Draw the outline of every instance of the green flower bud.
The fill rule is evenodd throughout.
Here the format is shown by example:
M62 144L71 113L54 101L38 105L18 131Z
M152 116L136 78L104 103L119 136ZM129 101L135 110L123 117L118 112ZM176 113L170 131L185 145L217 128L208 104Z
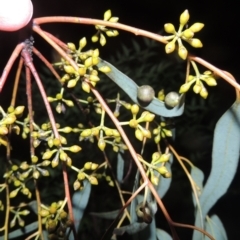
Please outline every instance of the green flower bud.
M75 44L71 43L67 43L68 48L73 51L75 52L76 51L76 47Z
M174 25L170 23L166 23L164 26L164 28L167 33L171 33L174 34L176 32L175 29Z
M66 161L68 157L68 155L63 151L62 150L59 156L62 161Z
M14 111L15 114L18 115L22 114L25 108L24 106L20 106L16 107L16 109Z
M158 172L162 175L166 175L164 174L168 173L168 169L164 166L160 166L162 167L158 168Z
M179 93L184 93L188 91L191 85L191 83L187 83L183 84L180 88Z
M26 170L30 167L29 166L26 161L24 162L22 162L20 166L20 167L22 170Z
M20 189L21 188L18 188L10 192L9 197L12 198L16 197L17 194Z
M154 162L158 161L161 156L162 155L158 152L154 152L152 155L152 163L154 163Z
M7 116L4 120L3 118L2 124L10 125L14 123L16 120L16 116L14 115L7 115Z
M90 75L89 78L90 81L98 82L100 79L99 77L94 75Z
M189 29L187 29L183 32L183 36L188 39L190 39L194 36L194 32Z
M163 89L159 91L158 94L158 98L159 100L164 101L165 96L164 91L164 89Z
M111 17L109 20L109 22L114 22L114 23L118 22L119 18L117 17ZM116 30L115 29L115 31L116 31Z
M78 180L81 181L85 179L85 175L84 172L79 172L77 176Z
M172 137L172 133L171 130L165 129L164 128L162 133L164 133L164 135L168 137Z
M90 177L88 178L89 182L93 185L98 185L98 181L96 177L92 176L88 176Z
M141 127L141 131L143 135L143 137L149 138L150 140L151 136L151 133L148 129L142 128Z
M181 25L185 25L188 21L190 17L188 10L185 10L180 16L180 23Z
M84 36L81 40L80 38L79 45L80 50L86 46L87 42L86 38Z
M153 174L151 174L151 176L150 180L152 183L153 184L156 186L159 184L159 177L158 177Z
M103 151L105 149L106 145L106 143L103 138L100 138L98 142L98 145L99 149Z
M198 39L197 38L193 38L193 39L188 40L188 43L192 46L196 48L200 48L204 46L203 45L202 42Z
M34 155L35 156L31 156L31 159L32 163L37 163L38 161L38 157Z
M65 137L61 136L60 135L60 140L61 144L67 144L67 141ZM60 145L59 144L59 146L60 146Z
M68 81L67 86L68 88L72 88L76 86L77 82L75 79L71 79L73 80Z
M65 133L70 133L72 130L72 128L67 126L67 127L62 128L61 131Z
M186 48L182 45L183 46L179 46L178 53L178 54L184 61L187 57L188 52Z
M195 33L195 32L199 32L204 26L204 24L202 23L197 23L199 22L195 23L189 28L189 29Z
M99 38L97 37L99 36L95 35L93 37L92 35L92 39L91 37L92 42L97 42Z
M76 71L75 70L72 66L68 65L64 65L64 68L65 72L69 73L70 74L75 74Z
M51 164L51 161L47 160L44 160L41 164L41 166L47 167L48 166Z
M210 77L207 78L203 80L210 86L216 86L217 84L216 80L214 78Z
M91 168L91 170L96 170L97 169L99 165L95 163L92 163Z
M169 153L164 153L166 154L162 154L159 160L159 162L165 162L169 161L169 160L171 156L171 154Z
M39 171L35 170L33 173L33 177L34 179L38 179L40 175ZM26 195L27 195L27 194L26 193Z
M136 129L135 134L135 136L138 140L142 141L144 136L141 130L137 129Z
M72 145L74 146L69 147L69 150L74 153L76 153L80 151L81 149L82 148L77 145Z
M133 104L131 107L131 111L133 115L136 115L139 111L139 106L137 104Z
M105 37L101 32L100 37L100 42L101 46L104 46L106 43L106 38Z
M92 162L86 162L84 165L84 169L89 170L91 169Z
M90 93L91 88L90 87L88 83L84 81L82 83L82 88L85 92Z
M111 15L111 10L107 10L104 14L104 19L106 22L109 18L110 20L110 18L112 14Z
M197 94L201 91L202 87L203 86L199 83L196 83L193 88L193 91Z
M103 66L99 68L98 69L98 70L104 73L108 73L111 72L111 68L107 66Z
M85 67L80 67L78 70L78 72L80 76L84 76L86 73L87 68Z
M21 181L17 180L14 180L14 185L15 187L19 187L21 185Z
M154 140L157 145L160 141L162 139L160 138L162 137L158 134L155 138L154 136Z
M0 126L0 135L4 135L8 134L8 128L4 126Z
M51 151L48 150L43 154L42 159L44 159L42 160L49 159L52 157L53 153L57 152L55 151L57 150L53 150Z
M165 47L165 51L167 54L172 53L175 49L175 43L176 42L172 41L168 43L167 43Z
M208 92L206 88L204 87L203 87L200 92L200 96L204 98L205 100L207 98L208 94Z
M73 183L73 187L75 191L81 187L81 183L77 180Z
M88 137L92 135L92 130L90 129L86 129L84 130L83 130L81 134L80 135L80 136L86 138L84 137Z
M20 191L25 195L29 195L29 189L25 187L26 188L24 188Z

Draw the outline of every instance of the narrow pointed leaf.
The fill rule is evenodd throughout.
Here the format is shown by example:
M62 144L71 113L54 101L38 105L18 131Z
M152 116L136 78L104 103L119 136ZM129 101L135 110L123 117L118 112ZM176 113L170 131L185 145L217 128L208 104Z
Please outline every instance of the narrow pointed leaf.
M144 222L137 222L118 228L114 229L114 234L119 235L124 235L122 234L127 233L131 235L143 230L145 228L149 225L148 224Z
M157 229L156 232L156 236L158 240L172 240L172 237L165 231L161 229Z
M153 99L147 106L143 106L139 101L137 97L137 92L139 87L133 80L109 63L104 60L100 59L100 63L96 66L100 67L104 66L108 66L111 68L111 72L105 74L110 78L132 99L132 101L136 103L145 109L157 115L159 115L165 117L173 117L182 115L184 108L184 95L181 95L178 105L171 109L170 109L166 107L164 102L159 100L155 96Z
M212 166L210 174L206 184L200 197L200 202L202 210L202 215L204 220L210 210L221 196L223 196L226 192L233 179L237 169L239 159L240 145L240 136L239 132L240 120L240 102L236 101L223 115L219 120L216 125L214 132L214 136L212 156ZM200 239L202 234L196 231L194 231L193 239L196 240ZM198 211L196 216L195 225L200 227L200 216Z
M117 218L118 215L120 211L120 210L121 209L107 212L98 212L100 213L96 212L92 212L89 214L100 218L107 219L113 219Z
M195 182L197 186L197 191L199 195L200 196L202 192L203 187L204 173L198 168L194 166L195 167L191 168L191 176ZM193 195L193 201L195 207L196 205L196 200L194 194Z
M226 240L228 239L227 236L225 229L221 221L217 215L214 215L212 216L206 220L206 228L205 228L207 232L213 236L216 240ZM208 238L206 237L205 239L207 240Z
M88 203L89 198L91 190L91 183L90 185L89 181L85 180L84 183L84 188L81 190L76 191L73 195L72 199L73 211L74 219L74 223L76 230L79 228L80 222L83 216L84 212L85 209ZM75 238L71 232L69 239L72 240Z
M124 164L125 162L123 158L123 151L119 151L117 157L117 178L118 182L122 183L123 179L124 171Z

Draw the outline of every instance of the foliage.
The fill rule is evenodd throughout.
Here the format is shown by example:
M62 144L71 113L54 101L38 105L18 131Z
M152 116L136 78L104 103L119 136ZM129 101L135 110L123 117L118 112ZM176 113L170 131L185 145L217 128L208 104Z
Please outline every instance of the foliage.
M182 40L187 42L194 47L202 47L202 42L193 36L205 26L201 23L196 23L185 29L190 16L186 9L180 16L180 26L178 32L170 22L164 25L165 31L171 36L162 36L118 23L118 19L109 10L104 13L104 20L87 19L70 17L50 17L33 19L32 30L41 36L60 54L61 58L52 65L48 61L33 45L33 39L30 37L15 48L13 56L21 55L12 93L11 103L7 109L0 105L0 144L6 155L0 159L3 166L0 188L1 194L0 208L4 215L2 231L4 236L0 239L10 239L24 236L29 239L77 239L77 232L86 208L90 211L93 218L113 219L101 239L115 239L124 234L131 235L133 239L179 239L176 227L193 229L193 240L204 239L227 239L227 235L219 217L215 215L209 216L209 212L216 202L227 190L235 174L238 164L240 140L238 132L239 126L239 86L230 74L219 69L199 58L189 54ZM211 172L204 185L204 173L185 157L180 156L174 146L175 130L173 124L174 118L182 115L185 107L185 96L191 89L203 99L209 98L209 87L217 86L217 77L221 77L236 88L236 101L225 113L217 123L214 134ZM133 40L133 51L123 46L124 58L117 52L118 60L111 59L122 71L100 57L99 49L87 49L87 38L82 36L77 47L74 43L65 43L39 27L43 23L60 21L95 25L97 31L91 40L105 46L108 37L116 37L119 30L125 30L154 40L144 40L146 45L153 49L158 47L160 42L166 44L164 51L168 54L177 50L180 60L175 55L173 60L160 60L154 49L143 54L139 45ZM192 190L192 200L195 210L195 225L179 223L172 220L162 200L170 188L171 181L173 174L172 165L177 160L188 179ZM43 61L54 77L55 82L40 78L31 57L32 52ZM22 89L18 79L25 63L25 73L27 102L20 105L16 96ZM11 57L0 80L0 91L2 91L9 72L16 57ZM155 218L159 207L169 226L168 230L159 226ZM17 152L22 150L13 146L16 138L23 145L28 141L27 151L23 158ZM137 66L141 64L133 81L129 76L130 66ZM105 207L98 208L99 200L105 201ZM45 113L39 105L41 101L46 109ZM206 68L202 73L199 64ZM160 88L157 79L162 79ZM37 87L41 95L35 94ZM104 213L93 210L104 209ZM83 224L79 231L80 236L83 228ZM124 60L128 56L128 65ZM36 83L31 82L32 75ZM118 201L112 202L118 197Z

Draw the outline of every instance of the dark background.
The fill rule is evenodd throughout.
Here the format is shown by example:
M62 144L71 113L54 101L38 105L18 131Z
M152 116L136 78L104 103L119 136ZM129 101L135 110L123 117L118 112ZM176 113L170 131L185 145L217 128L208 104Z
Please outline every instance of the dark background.
M220 68L232 73L238 81L240 77L238 55L240 51L239 43L240 37L238 33L239 25L239 5L237 1L184 1L180 0L164 1L149 0L145 1L132 0L127 1L123 0L115 1L111 0L100 1L94 0L90 1L72 0L33 0L34 10L34 17L62 15L86 17L102 19L104 13L107 9L111 9L114 16L119 16L120 22L126 24L153 32L158 32L162 30L164 23L170 22L174 24L177 29L180 14L187 8L190 13L190 25L195 22L202 22L206 25L201 32L196 34L203 42L203 49L197 50L193 50L194 53ZM237 212L239 210L238 203L240 201L239 182L239 171L228 193L221 199L213 210L213 212L218 214L226 227L229 239L236 239L239 235L239 230L240 222ZM81 26L69 24L47 24L42 27L59 37L64 41L69 41L77 43L82 36L90 36L96 32L92 26ZM0 32L0 69L2 69L11 53L18 40L18 33L6 33ZM100 48L102 56L107 59L111 55L120 48L122 43L131 46L129 43L129 37L134 37L133 34L120 32L119 38L109 40L106 48ZM218 107L216 115L220 116L231 103L234 99L234 91L226 84L220 82L220 91L224 100ZM50 59L52 58L52 53L51 49L46 43L35 35L35 46L39 49ZM179 211L181 215L185 213L180 208L177 201L182 197L180 196L167 205L167 209L176 204L169 213L173 214ZM190 149L182 144L179 148L181 152L188 154L197 150L203 143L198 143ZM196 133L190 133L186 136L180 136L182 141L196 137ZM4 103L5 95L1 94L0 98L0 102ZM178 188L177 194L185 194ZM182 216L176 216L175 220L180 220ZM136 41L142 37L135 37ZM198 133L200 139L202 133Z

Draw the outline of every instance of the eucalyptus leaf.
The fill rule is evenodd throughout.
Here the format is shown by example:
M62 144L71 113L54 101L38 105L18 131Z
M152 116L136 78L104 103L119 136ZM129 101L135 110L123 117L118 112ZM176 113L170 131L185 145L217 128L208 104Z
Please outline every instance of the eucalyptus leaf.
M9 239L13 239L18 237L23 236L26 234L30 233L36 230L37 230L38 226L38 222L34 222L32 223L27 225L20 229L18 229L9 233L8 238ZM1 235L0 240L4 240L4 236L2 236Z
M214 132L213 146L212 155L212 166L210 174L205 186L200 197L200 203L202 211L202 215L203 219L205 219L210 209L212 208L219 198L225 194L227 190L233 179L237 169L239 159L240 145L240 136L239 132L240 120L240 104L237 100L223 115L219 120L216 125ZM195 226L201 226L201 217L199 212L197 212L195 222ZM193 240L197 240L201 239L202 234L198 231L194 231Z
M139 105L143 108L157 115L163 116L166 117L173 117L182 115L182 114L184 110L184 95L181 95L180 98L178 105L171 109L170 109L166 107L164 102L159 100L155 96L153 99L147 106L144 105L140 102L139 101L137 97L137 92L139 87L133 80L113 66L113 65L104 60L100 59L100 61L98 65L98 67L107 66L111 68L111 72L105 74L110 78L131 98L131 100Z
M89 198L91 190L91 185L88 180L84 180L83 185L84 183L84 188L81 190L77 191L73 194L72 201L73 211L74 219L74 223L76 230L79 228L80 222L83 216L84 212L85 209L88 203ZM74 240L74 237L72 233L71 233L69 238L70 240Z
M133 237L134 240L156 240L156 225L155 218L153 218L152 222L146 227L142 230L134 234Z
M131 219L131 223L137 222L138 218L136 212L136 208L139 201L142 201L138 199L142 196L140 195L137 196L137 197L133 199L130 205L130 211ZM135 180L133 188L133 192L135 192L137 190L139 182L139 174L140 174L138 170L135 177Z
M123 150L120 150L117 155L117 178L118 182L122 183L124 174L124 164L125 162L123 158Z
M194 167L191 168L191 176L196 184L198 189L197 190L198 196L200 196L203 188L204 173L198 168L194 166ZM196 206L196 200L194 194L193 195L193 201L195 208Z
M96 212L92 212L89 214L100 218L107 219L113 219L117 218L118 215L120 211L120 210L121 209L107 212L98 212L100 213Z
M157 228L156 231L156 235L158 240L172 240L172 237L165 231L161 229Z
M221 221L217 215L214 215L209 218L210 217L207 217L205 225L207 227L205 228L207 232L213 236L216 240L226 240L228 239L227 236L225 229ZM207 240L207 237L204 238Z
M122 234L127 233L131 235L143 230L145 228L149 225L148 224L144 222L136 222L119 228L115 228L113 233L117 235L124 235Z

